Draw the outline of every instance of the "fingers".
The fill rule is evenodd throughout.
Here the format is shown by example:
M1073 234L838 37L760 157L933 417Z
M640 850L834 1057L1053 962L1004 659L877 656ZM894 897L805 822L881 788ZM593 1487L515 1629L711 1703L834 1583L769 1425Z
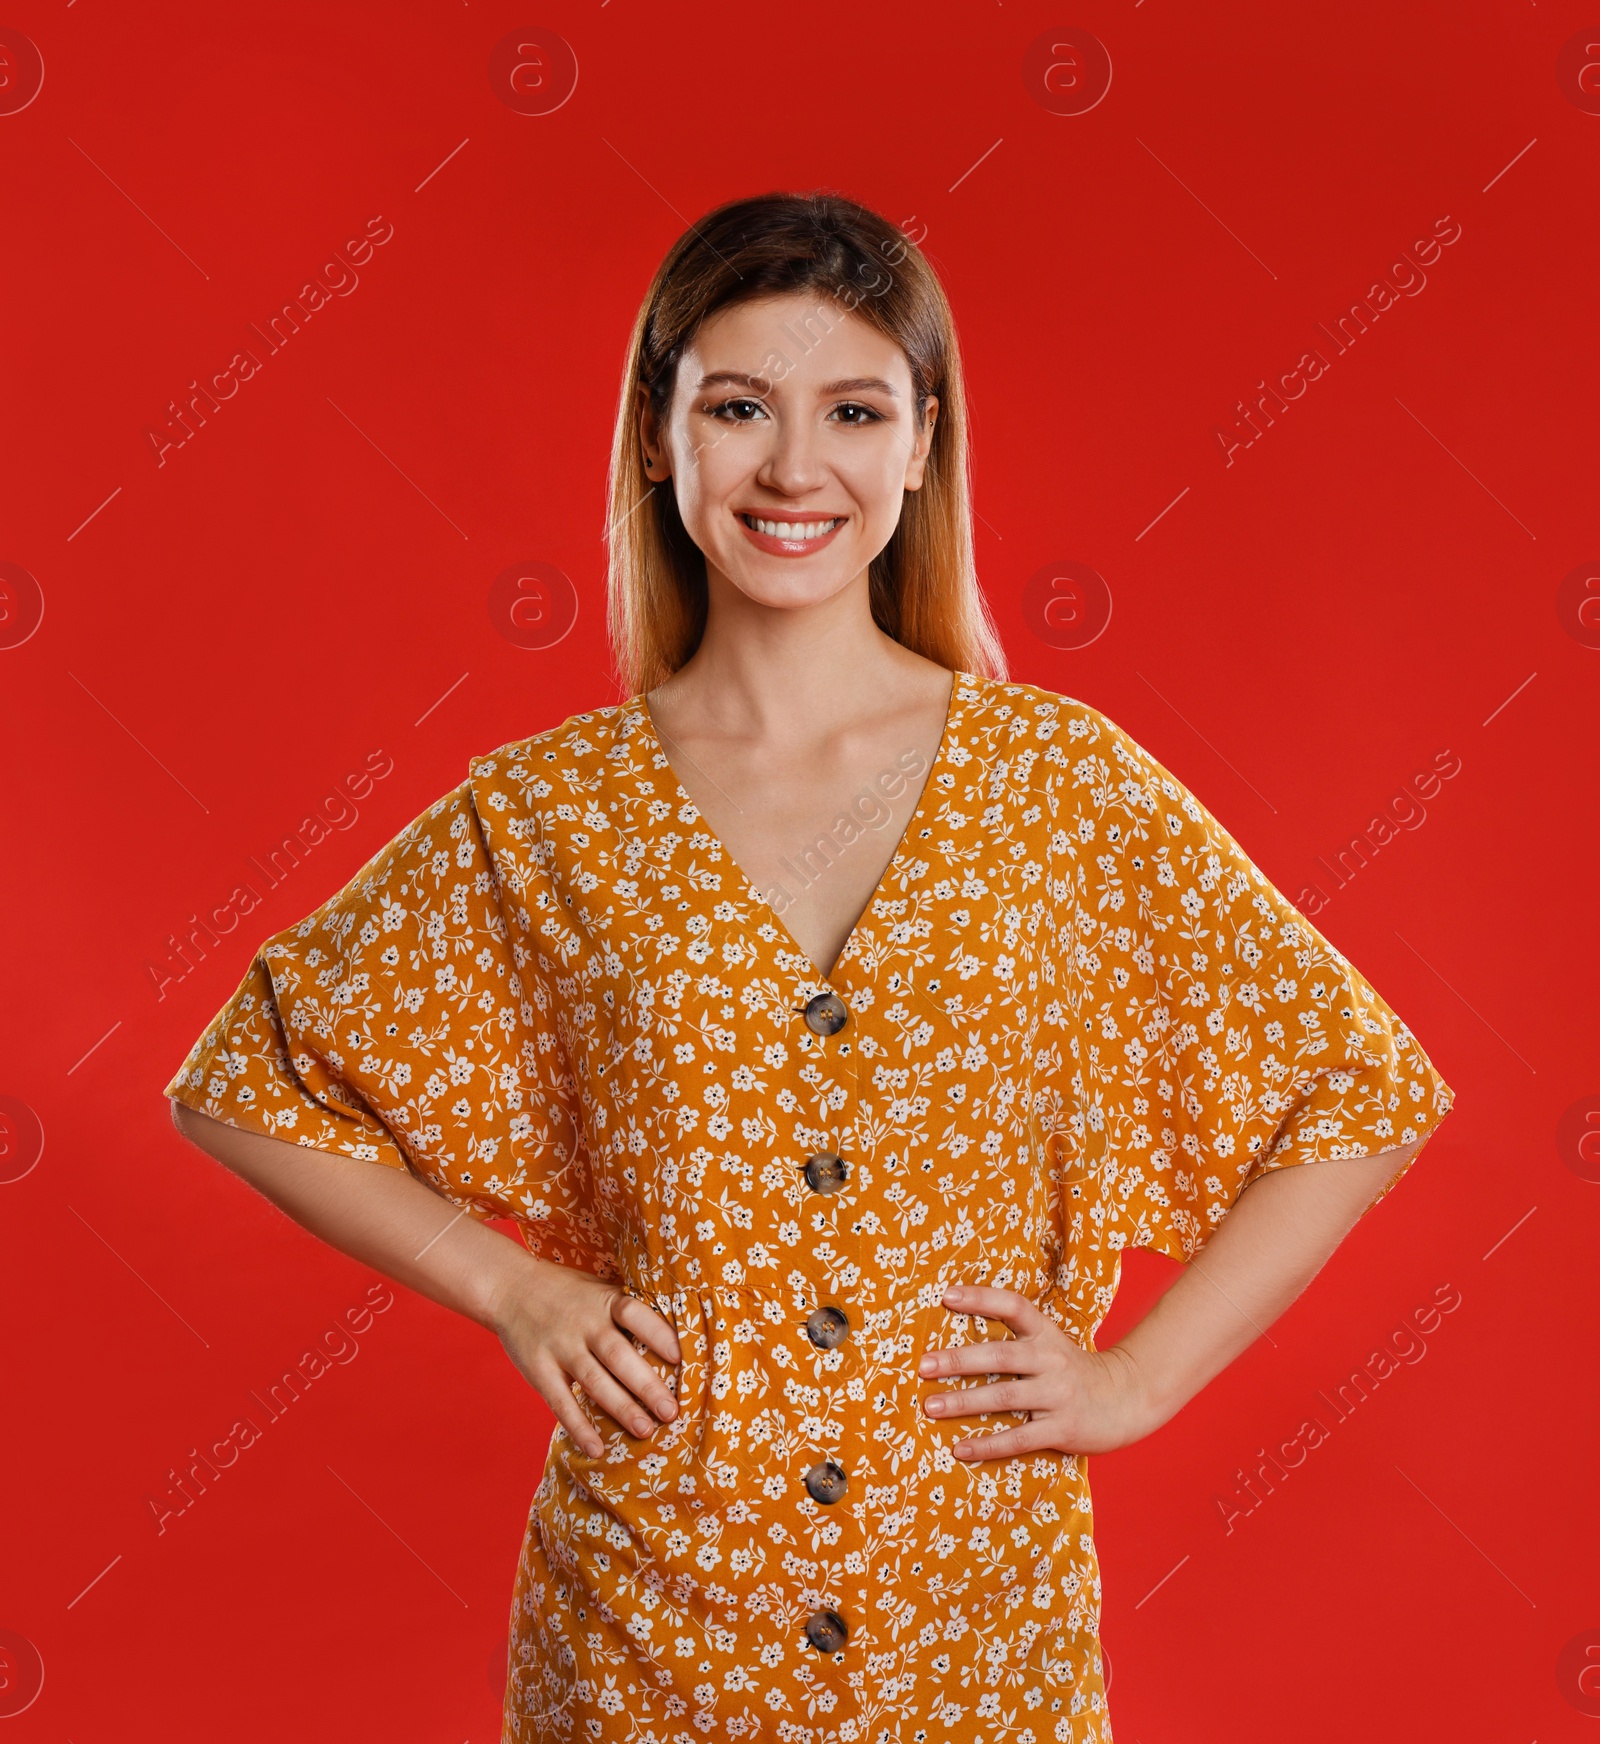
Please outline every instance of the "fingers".
M550 1408L557 1420L583 1452L592 1458L600 1458L604 1451L604 1443L572 1392L560 1370L553 1368L529 1373L525 1376Z
M620 1294L611 1301L611 1316L615 1324L637 1337L659 1356L674 1364L680 1360L680 1349L674 1329L663 1317L642 1300L627 1294Z
M595 1404L637 1438L646 1438L656 1426L642 1404L610 1371L593 1352L586 1352L574 1367L573 1378Z
M631 1394L648 1406L662 1422L669 1422L678 1414L676 1401L655 1370L643 1359L624 1335L619 1332L602 1337L592 1346L593 1353L610 1372Z
M600 1458L606 1449L606 1434L574 1396L575 1385L592 1405L634 1437L647 1439L658 1424L678 1418L679 1406L656 1364L681 1361L678 1340L671 1325L650 1306L588 1275L551 1281L541 1273L538 1290L529 1292L501 1330L501 1341L516 1367L545 1400L560 1424L587 1455Z
M1035 1423L956 1442L951 1450L956 1458L967 1462L1016 1457L1051 1447L1048 1430Z
M1026 1381L1007 1381L931 1395L924 1401L924 1410L932 1417L962 1418L991 1413L1016 1412L1047 1409L1048 1403L1039 1387Z
M1029 1335L1053 1325L1031 1300L1017 1292L980 1286L951 1285L943 1292L943 1305L952 1311L998 1320L1020 1335Z
M990 1340L962 1346L931 1349L919 1360L919 1373L926 1378L964 1374L1030 1374L1039 1372L1048 1360L1048 1355L1036 1344L1019 1340Z

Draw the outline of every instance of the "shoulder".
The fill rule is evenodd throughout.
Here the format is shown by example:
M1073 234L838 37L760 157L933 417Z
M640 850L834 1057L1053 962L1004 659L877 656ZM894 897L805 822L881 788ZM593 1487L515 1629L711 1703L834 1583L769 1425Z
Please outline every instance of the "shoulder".
M998 744L1056 745L1053 761L1096 753L1118 764L1138 760L1150 765L1149 756L1128 734L1099 709L1084 700L1031 683L963 675L958 678L968 732L988 736Z
M548 846L556 838L603 824L605 813L601 795L614 793L615 776L642 770L647 745L640 728L649 724L641 698L576 712L555 726L508 742L470 760L465 788L491 846L504 846L507 839Z
M638 698L574 713L557 725L506 743L492 751L469 759L469 774L474 781L518 769L529 775L554 768L571 769L604 762L635 735L642 708Z
M1160 814L1180 812L1193 823L1205 822L1205 812L1187 786L1125 729L1092 703L1039 685L982 678L969 683L964 739L987 763L1003 762L1007 784L1043 798L1059 822L1059 805L1100 815L1119 813L1141 834L1144 823ZM1125 829L1116 840L1125 841L1130 833ZM1169 823L1174 834L1182 826Z
M648 723L642 699L636 698L572 714L558 725L509 742L489 753L469 759L469 786L480 802L503 810L512 800L523 815L573 803L586 810L608 771L636 765L642 753L641 727Z

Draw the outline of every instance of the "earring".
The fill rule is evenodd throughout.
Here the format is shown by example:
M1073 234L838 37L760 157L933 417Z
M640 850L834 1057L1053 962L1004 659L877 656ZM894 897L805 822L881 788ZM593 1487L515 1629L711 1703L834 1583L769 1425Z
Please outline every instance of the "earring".
M644 460L645 469L649 470L653 468L654 462L650 457L646 456Z

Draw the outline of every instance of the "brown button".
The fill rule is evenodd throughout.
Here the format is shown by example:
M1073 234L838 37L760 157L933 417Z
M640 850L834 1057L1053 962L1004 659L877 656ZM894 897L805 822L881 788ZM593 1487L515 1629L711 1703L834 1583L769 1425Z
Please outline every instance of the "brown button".
M836 1153L822 1152L810 1156L804 1165L803 1173L809 1187L816 1193L827 1195L838 1191L844 1183L848 1172L847 1164Z
M836 1611L823 1608L814 1612L806 1622L804 1632L809 1643L821 1653L836 1653L843 1648L848 1633L844 1620Z
M834 1461L824 1461L807 1470L804 1479L805 1487L813 1500L825 1505L830 1505L842 1499L847 1489L847 1473Z
M843 1344L850 1335L850 1324L843 1311L831 1306L825 1306L814 1311L806 1320L806 1333L813 1345L824 1350L832 1350Z
M807 1026L818 1036L831 1036L843 1029L849 1018L848 1008L836 994L827 991L811 999L803 1009Z

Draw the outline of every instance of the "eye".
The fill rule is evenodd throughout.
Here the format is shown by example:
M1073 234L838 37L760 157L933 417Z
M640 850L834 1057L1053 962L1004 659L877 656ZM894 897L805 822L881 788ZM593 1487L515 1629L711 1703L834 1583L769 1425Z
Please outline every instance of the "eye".
M750 398L733 398L704 409L712 416L727 422L750 422L755 420L738 409L746 409L765 418L766 414L762 401Z
M881 414L871 407L859 402L847 402L835 408L835 415L841 415L842 420L848 424L857 426L874 421L882 421ZM844 418L844 414L853 414Z

